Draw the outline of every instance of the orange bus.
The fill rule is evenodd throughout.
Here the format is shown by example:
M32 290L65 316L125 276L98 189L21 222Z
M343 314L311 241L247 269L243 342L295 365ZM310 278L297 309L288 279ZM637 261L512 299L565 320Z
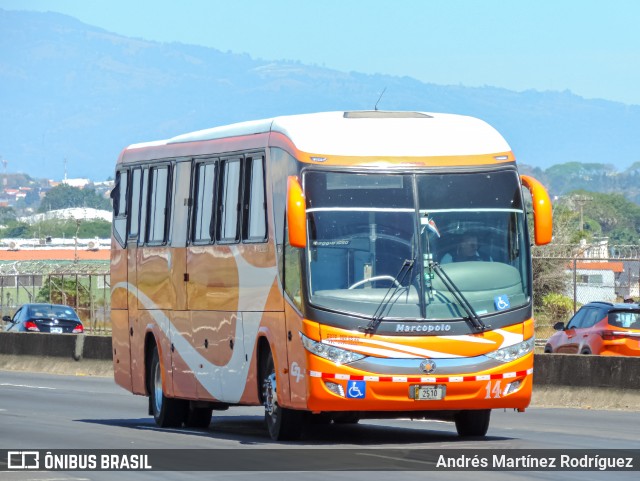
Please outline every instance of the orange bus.
M494 407L524 411L531 399L534 339L530 243L523 186L531 192L535 243L544 244L551 240L551 206L546 190L533 178L519 174L510 147L498 132L481 120L459 115L375 110L292 115L213 128L158 141L131 145L122 151L116 169L111 272L114 380L132 393L149 397L149 412L160 426L208 427L213 411L239 405L264 405L266 426L272 439L296 439L313 422L355 423L364 418L412 417L453 420L460 436L485 436Z

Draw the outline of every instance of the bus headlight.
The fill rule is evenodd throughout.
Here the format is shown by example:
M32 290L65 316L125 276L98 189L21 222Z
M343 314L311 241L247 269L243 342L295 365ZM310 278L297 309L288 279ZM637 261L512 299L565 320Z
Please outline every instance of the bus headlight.
M535 342L534 336L529 339L514 345L499 349L485 355L491 358L503 362L509 362L517 359L533 351Z
M313 340L300 333L302 342L305 348L311 353L328 360L337 364L347 364L362 359L367 356L358 353Z

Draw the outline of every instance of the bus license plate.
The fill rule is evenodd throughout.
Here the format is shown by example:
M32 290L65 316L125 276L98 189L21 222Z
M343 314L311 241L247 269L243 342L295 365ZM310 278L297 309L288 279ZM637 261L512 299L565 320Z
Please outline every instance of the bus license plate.
M414 394L413 398L416 400L440 400L444 399L446 391L446 385L429 385L421 386L417 385L419 386L414 386Z
M63 328L59 327L51 327L50 329L50 333L52 333L59 334L63 332Z

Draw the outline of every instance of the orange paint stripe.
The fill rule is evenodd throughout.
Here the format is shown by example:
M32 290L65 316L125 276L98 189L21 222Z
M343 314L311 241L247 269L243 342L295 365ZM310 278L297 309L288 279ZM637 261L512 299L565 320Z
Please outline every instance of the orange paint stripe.
M386 156L351 156L329 155L321 153L310 153L299 150L287 136L277 132L272 132L269 141L270 146L279 147L288 151L301 162L318 165L368 166L366 164L386 164L390 167L413 167L446 166L487 165L510 163L515 162L515 158L512 152L501 152L488 154L461 156L429 156L425 157L403 156L392 157ZM325 158L322 163L312 158ZM382 168L382 165L375 165Z

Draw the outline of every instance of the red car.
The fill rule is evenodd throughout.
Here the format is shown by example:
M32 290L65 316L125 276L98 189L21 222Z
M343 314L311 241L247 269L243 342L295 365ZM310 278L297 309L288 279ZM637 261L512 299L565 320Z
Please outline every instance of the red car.
M554 327L557 331L548 340L544 350L545 353L561 353L607 355L640 356L640 304L616 304L604 302L591 302L581 307L566 325L562 322L555 323Z

